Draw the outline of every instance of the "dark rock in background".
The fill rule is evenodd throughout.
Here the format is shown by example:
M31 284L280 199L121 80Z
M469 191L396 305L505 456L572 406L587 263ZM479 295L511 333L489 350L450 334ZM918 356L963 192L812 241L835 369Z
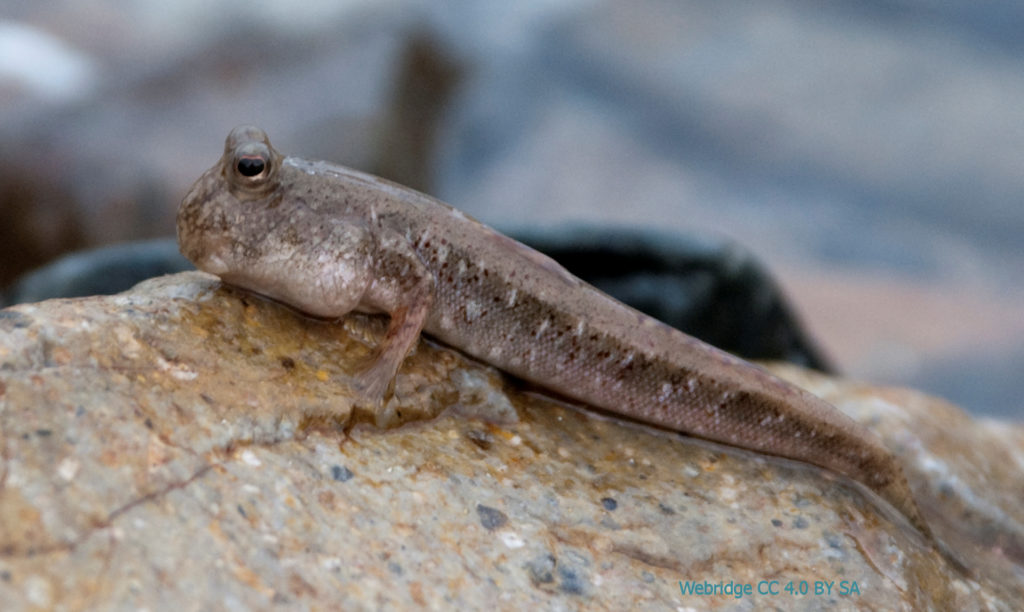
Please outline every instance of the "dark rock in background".
M70 254L44 267L24 275L2 293L1 306L40 301L56 298L65 298L98 295L109 295L125 291L142 281L157 276L193 269L192 264L180 254L175 239L166 239L116 245Z

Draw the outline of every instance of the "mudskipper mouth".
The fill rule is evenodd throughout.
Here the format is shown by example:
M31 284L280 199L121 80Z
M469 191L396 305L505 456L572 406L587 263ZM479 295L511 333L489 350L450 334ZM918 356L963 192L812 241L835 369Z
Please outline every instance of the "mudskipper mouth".
M232 267L229 263L229 259L223 256L230 253L231 241L225 237L214 237L208 233L201 235L194 233L183 233L179 231L179 244L182 254L194 264L199 270L219 276L223 276L231 271Z
M219 256L214 254L213 254L202 259L201 263L197 263L198 268L206 272L220 276L224 276L227 275L230 269L226 262Z

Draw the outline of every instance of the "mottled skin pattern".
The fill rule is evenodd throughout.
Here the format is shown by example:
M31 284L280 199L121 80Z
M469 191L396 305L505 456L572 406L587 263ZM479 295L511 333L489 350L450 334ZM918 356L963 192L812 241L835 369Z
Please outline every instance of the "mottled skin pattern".
M490 229L453 208L423 194L344 167L280 156L260 129L244 126L229 134L222 159L196 182L179 209L177 225L181 250L198 268L220 276L226 282L273 298L318 317L339 317L353 311L389 313L392 322L372 364L361 377L363 394L371 401L383 399L397 370L421 330L488 363L561 394L629 418L735 446L810 463L860 481L889 501L926 535L930 533L912 497L900 465L872 433L819 398L620 303L569 274L553 260Z

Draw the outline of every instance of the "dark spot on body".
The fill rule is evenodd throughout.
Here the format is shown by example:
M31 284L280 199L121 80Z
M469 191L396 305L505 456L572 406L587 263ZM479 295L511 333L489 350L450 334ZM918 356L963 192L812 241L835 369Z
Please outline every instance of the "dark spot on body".
M773 519L772 518L771 523L774 527L779 528L783 526L783 522L781 520L777 519Z
M601 499L601 503L605 510L612 511L616 510L618 505L616 500L610 497L606 497Z
M244 518L248 518L246 513L242 506L237 504L236 508L237 512Z
M286 369L290 370L295 368L296 366L295 362L292 358L288 357L284 357L280 360L282 366Z
M52 435L52 430L46 429L36 429L35 434L39 437L48 437Z

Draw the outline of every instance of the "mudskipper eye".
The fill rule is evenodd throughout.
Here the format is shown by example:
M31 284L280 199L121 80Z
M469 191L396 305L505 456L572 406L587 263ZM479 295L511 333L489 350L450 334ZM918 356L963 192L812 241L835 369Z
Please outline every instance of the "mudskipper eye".
M258 157L247 156L239 159L236 165L237 170L242 176L249 177L254 177L265 171L266 163L262 158Z
M225 143L225 155L222 168L223 175L235 196L243 200L262 197L278 187L277 175L282 166L282 158L271 146L264 132L258 128L251 126L239 126L230 133Z

